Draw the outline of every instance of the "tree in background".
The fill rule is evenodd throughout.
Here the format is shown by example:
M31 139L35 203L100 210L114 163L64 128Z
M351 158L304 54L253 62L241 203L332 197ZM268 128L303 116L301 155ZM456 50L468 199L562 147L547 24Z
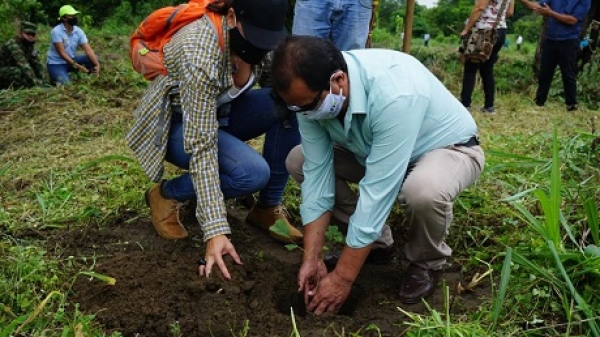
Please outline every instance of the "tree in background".
M440 33L446 36L450 36L454 35L457 36L464 26L465 20L468 19L470 13L473 6L473 0L439 0L437 6L427 10L425 16L430 26L437 28Z
M24 20L36 23L44 22L44 16L45 16L42 5L38 0L6 0L1 2L0 3L0 41L4 41L17 32L17 28L20 21Z
M512 31L516 34L521 35L526 42L533 43L537 42L540 34L540 29L542 22L542 17L535 15L530 14L522 17L518 20L513 23L512 27Z

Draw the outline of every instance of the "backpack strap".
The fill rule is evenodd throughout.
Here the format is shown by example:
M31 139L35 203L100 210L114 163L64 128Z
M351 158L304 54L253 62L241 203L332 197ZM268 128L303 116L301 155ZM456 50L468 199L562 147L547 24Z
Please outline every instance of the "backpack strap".
M154 140L154 145L159 148L162 144L162 139L164 134L165 118L167 111L167 107L170 101L169 97L171 92L170 90L166 90L162 98L161 110L158 116L157 127L157 131Z
M207 11L205 15L210 19L209 21L211 24L216 35L217 35L219 44L222 52L225 52L224 38L223 27L223 18L224 16L212 11Z
M176 83L170 90L166 90L162 98L161 106L161 110L158 117L157 126L157 131L155 135L154 141L154 145L158 147L162 145L162 140L164 133L164 129L167 111L170 101L169 97L173 94L179 93L179 83ZM222 18L223 16L217 13L210 11L208 11L204 14L207 15L213 29L217 35L218 42L220 47L223 52L225 51Z
M504 10L505 12L506 5L511 1L515 1L513 0L501 0L502 3L499 11L495 22L493 26L493 30L494 29L497 27L501 20L503 15L505 15Z

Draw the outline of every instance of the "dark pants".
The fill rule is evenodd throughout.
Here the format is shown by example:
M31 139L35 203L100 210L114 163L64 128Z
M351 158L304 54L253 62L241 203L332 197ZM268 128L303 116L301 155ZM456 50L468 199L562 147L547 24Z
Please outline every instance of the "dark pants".
M217 134L219 177L224 198L232 198L248 195L259 190L258 203L267 207L282 204L284 190L288 181L289 174L285 166L285 161L290 150L301 142L295 113L285 122L280 121L276 115L274 104L269 95L270 87L248 91L231 102L229 115L219 128ZM174 112L170 128L166 157L167 161L188 171L192 154L185 152L183 118L180 113ZM190 173L186 172L181 175L168 181L163 184L164 197L180 201L195 200L196 194ZM246 142L265 134L261 154Z
M498 29L498 37L489 59L485 62L481 63L476 63L465 61L462 84L461 99L462 104L466 107L471 107L471 100L476 81L476 75L478 70L482 79L485 100L484 107L489 108L494 106L495 90L495 82L493 70L494 65L498 59L498 54L502 47L503 47L506 36L506 29Z
M12 88L16 89L33 87L32 86L36 84L34 83L34 79L27 77L25 72L19 67L4 67L0 69L0 89L5 89ZM41 85L41 80L38 80L40 83Z
M47 64L47 68L52 84L60 84L65 85L71 83L71 79L69 73L73 72L77 72L78 70L68 64L64 63L65 64ZM75 62L84 66L90 71L94 68L94 64L91 61L87 55L76 55L73 59ZM99 61L98 57L96 56L97 60Z
M565 96L565 104L569 106L577 104L576 92L577 88L577 57L579 46L577 39L556 41L546 40L543 43L541 49L541 55L540 70L538 78L539 85L537 90L535 102L539 105L544 105L547 99L552 81L557 64L560 68Z

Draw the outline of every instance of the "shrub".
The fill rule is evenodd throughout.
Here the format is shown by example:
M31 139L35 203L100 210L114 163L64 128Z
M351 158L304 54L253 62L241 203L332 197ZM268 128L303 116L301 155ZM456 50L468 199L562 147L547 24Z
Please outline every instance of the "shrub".
M39 22L43 20L44 12L42 9L42 4L36 0L6 0L0 3L0 37L2 42L10 38L15 33L18 26L18 22L21 20L26 20L34 22Z
M521 35L525 42L537 42L539 38L541 23L542 25L542 17L534 15L530 15L522 18L515 23L513 29L515 35Z

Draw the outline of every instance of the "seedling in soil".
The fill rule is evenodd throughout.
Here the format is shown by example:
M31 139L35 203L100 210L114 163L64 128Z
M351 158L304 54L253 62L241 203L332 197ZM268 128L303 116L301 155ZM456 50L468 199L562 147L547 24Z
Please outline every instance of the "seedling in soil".
M323 249L324 252L331 251L336 252L339 246L343 246L344 240L344 236L342 232L334 225L329 225L325 234L326 243ZM283 220L279 219L269 229L275 233L290 239L292 241L287 224ZM302 249L300 246L294 243L291 243L284 246L290 251L297 249Z
M331 271L336 265L341 253L340 249L344 246L344 236L337 226L333 225L329 225L326 231L325 236L326 243L323 247L323 260L328 270ZM283 220L277 220L274 225L270 227L273 232L291 239L288 226ZM295 243L291 243L284 246L290 251L297 249L303 249Z
M179 321L175 321L169 325L171 333L173 337L182 337L181 328Z

